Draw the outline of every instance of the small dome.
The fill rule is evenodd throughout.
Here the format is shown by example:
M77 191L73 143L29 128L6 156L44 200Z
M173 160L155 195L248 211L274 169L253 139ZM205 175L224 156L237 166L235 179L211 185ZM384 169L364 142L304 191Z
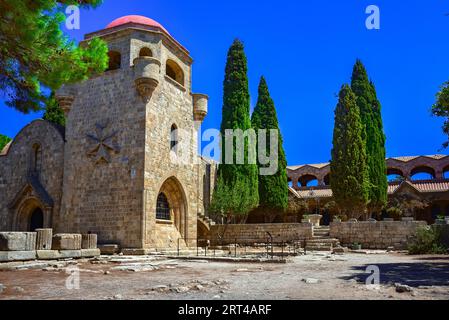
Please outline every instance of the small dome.
M112 28L130 23L139 24L148 26L158 28L165 32L169 34L168 32L161 24L154 20L143 16L137 15L127 15L129 16L124 16L117 19L107 25L106 29Z

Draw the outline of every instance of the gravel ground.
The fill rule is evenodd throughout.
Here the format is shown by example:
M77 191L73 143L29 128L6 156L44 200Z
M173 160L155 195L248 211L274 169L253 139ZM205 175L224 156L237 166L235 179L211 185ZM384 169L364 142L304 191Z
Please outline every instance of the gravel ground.
M177 299L205 299L248 300L269 299L390 299L449 299L449 256L411 256L395 253L381 253L379 254L354 254L338 255L312 254L290 258L287 264L255 263L237 263L205 261L179 260L157 257L114 257L112 261L110 257L104 257L91 261L86 260L32 264L0 264L0 295L0 299L128 299ZM368 266L378 266L380 273L380 286L373 288L365 286L365 279L371 274L366 272ZM68 278L67 267L79 269L79 289L67 289L66 282L77 277ZM76 287L76 280L68 283ZM21 270L10 270L20 265Z

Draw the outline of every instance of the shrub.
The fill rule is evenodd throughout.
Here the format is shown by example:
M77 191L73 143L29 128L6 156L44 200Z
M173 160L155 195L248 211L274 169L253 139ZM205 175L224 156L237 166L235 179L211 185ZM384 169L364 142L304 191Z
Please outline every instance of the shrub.
M401 210L397 207L391 207L386 210L386 211L389 218L392 218L396 220L400 220L399 219L402 215L402 214Z
M443 254L447 253L447 248L441 243L440 238L440 233L437 229L428 227L424 227L417 230L417 233L415 238L408 248L409 254L415 255L420 254Z

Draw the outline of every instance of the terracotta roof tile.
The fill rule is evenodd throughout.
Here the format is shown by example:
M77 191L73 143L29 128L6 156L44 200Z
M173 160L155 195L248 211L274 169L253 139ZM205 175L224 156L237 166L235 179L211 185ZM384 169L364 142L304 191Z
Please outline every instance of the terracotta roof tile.
M440 192L444 192L449 191L449 180L441 180L439 181L414 181L412 182L408 181L402 183L409 183L413 187L419 192L425 193ZM318 198L328 198L332 197L332 191L330 187L326 188L312 189L305 189L295 190L290 187L290 191L299 198L307 199ZM391 195L397 191L401 184L397 183L389 184L388 189L388 194ZM313 189L313 193L311 192Z
M448 191L449 189L449 180L444 180L446 181L424 181L422 182L416 181L412 183L415 188L421 192L441 192Z
M332 190L329 188L325 188L323 189L319 189L313 190L313 193L311 192L312 190L311 189L307 190L305 189L301 190L297 190L296 193L298 194L299 198L309 199L314 198L327 198L332 197Z
M444 158L449 157L448 155L437 154L435 155L413 156L392 157L385 159L388 160L399 160L397 161L407 162L411 161L420 157L424 157L432 159L439 160ZM330 164L331 163L322 163L318 164L308 164L292 166L288 166L287 168L294 171L304 167L309 166L314 167L320 169Z
M438 155L433 155L415 156L411 156L395 157L389 158L391 159L398 160L404 162L408 162L417 158L422 157L430 158L432 159L439 160L448 156L446 155L436 154Z

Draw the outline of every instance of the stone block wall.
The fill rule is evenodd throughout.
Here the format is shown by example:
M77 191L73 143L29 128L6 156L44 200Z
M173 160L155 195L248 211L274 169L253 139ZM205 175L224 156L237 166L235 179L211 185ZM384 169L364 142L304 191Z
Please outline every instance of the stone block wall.
M44 227L51 227L53 214L59 213L62 194L61 186L63 177L64 155L64 133L63 129L44 120L35 120L21 130L11 144L7 153L0 156L0 231L28 231L28 225L31 214L35 208L40 207L44 213ZM37 156L35 151L36 146L39 146ZM29 178L32 172L34 179ZM34 163L38 157L38 164Z
M145 128L145 106L135 90L133 82L133 71L128 65L119 70L109 71L71 87L76 93L74 102L67 118L64 179L62 209L59 216L54 218L54 230L60 233L97 233L99 243L116 243L124 247L142 247L141 225L143 200L143 180ZM107 144L115 146L115 150L106 149L108 161L100 160L99 145L94 139L100 140L109 137ZM112 49L120 51L124 60L129 50L129 39L121 39L110 45ZM95 139L88 137L93 135Z
M36 242L36 233L32 232L0 232L0 251L31 251L35 250Z
M440 238L440 240L442 244L449 248L449 224L445 224L447 225L434 225L431 227L435 229L439 232Z
M396 249L406 249L409 242L415 235L418 228L428 225L423 221L368 221L366 222L333 222L330 226L330 237L339 239L341 244L344 246L349 246L355 243L361 244L363 249L386 249L393 246Z
M204 188L202 179L205 163L199 159L197 134L200 129L200 117L195 113L194 96L191 89L191 57L185 49L159 32L149 32L132 28L125 28L119 32L102 31L98 35L107 42L109 49L121 55L121 65L119 69L109 70L80 83L64 86L56 95L66 102L63 107L67 120L66 128L60 132L46 121L38 120L23 129L11 145L8 154L0 156L0 230L33 230L37 228L52 228L56 234L76 233L81 234L96 233L100 244L116 244L125 249L171 247L179 238L197 239L197 214L204 211L202 201ZM149 96L142 93L135 81L139 71L133 62L143 48L150 48L153 58L161 62L160 73L155 72L153 80L158 84ZM160 193L164 193L168 200L171 213L171 221L156 221L157 198ZM30 217L35 208L43 209L44 225L31 226ZM166 73L167 67L173 67L172 62L183 72L183 79L173 80ZM27 187L33 161L39 164L39 173L31 187ZM174 153L171 149L172 127L179 130L178 149ZM36 157L32 151L37 142L42 148L41 156Z
M279 224L250 224L228 225L217 225L211 226L209 237L211 244L230 244L234 243L236 239L240 243L245 243L250 244L260 242L266 242L269 237L267 233L268 231L272 236L274 242L286 242L298 240L309 239L313 236L312 223L281 223Z
M52 237L52 229L39 229L35 232L0 232L0 263L16 261L43 260L54 260L72 258L89 258L99 256L101 252L96 243L97 238L97 234L57 234Z

